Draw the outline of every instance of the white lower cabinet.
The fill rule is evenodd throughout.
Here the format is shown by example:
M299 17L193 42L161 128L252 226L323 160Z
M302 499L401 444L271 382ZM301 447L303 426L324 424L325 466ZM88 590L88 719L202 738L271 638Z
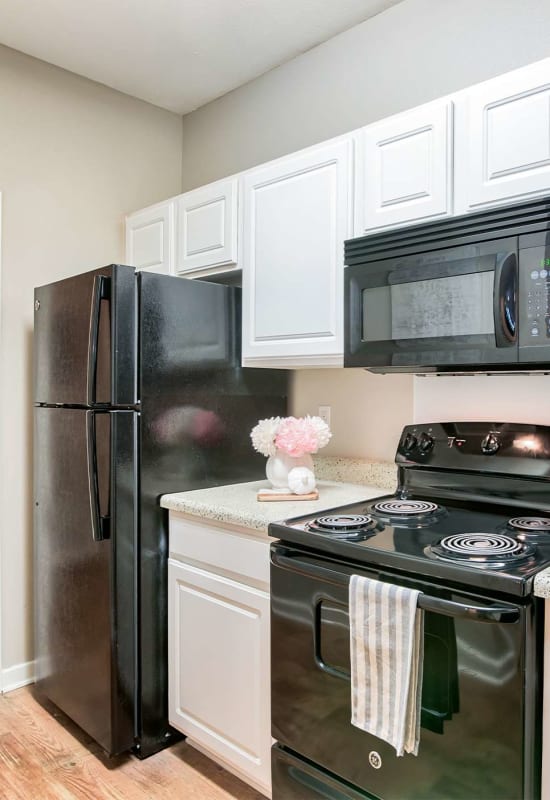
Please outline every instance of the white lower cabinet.
M195 521L171 513L170 530L170 556L168 568L169 600L169 722L188 737L189 742L267 796L271 796L270 735L270 597L265 580L269 567L269 540ZM224 553L234 553L228 559L224 568Z

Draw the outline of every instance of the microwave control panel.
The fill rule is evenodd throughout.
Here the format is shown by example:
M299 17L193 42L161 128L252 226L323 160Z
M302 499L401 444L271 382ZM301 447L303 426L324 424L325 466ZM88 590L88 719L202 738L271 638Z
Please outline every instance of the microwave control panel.
M520 250L519 273L519 348L539 348L543 346L550 348L550 247L542 247L527 248Z

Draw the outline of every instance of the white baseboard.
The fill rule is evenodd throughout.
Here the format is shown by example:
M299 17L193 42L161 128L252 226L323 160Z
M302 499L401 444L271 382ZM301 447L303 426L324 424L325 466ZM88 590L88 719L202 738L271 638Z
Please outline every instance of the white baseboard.
M28 661L2 670L0 685L3 694L29 684L34 683L35 679L35 661Z

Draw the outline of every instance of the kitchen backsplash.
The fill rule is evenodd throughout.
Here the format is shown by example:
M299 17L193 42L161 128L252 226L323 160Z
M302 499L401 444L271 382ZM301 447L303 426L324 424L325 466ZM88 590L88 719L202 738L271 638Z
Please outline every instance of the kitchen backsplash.
M320 405L331 406L331 429L333 436L327 447L323 449L323 456L334 456L385 462L393 462L402 428L413 421L413 375L375 375L362 369L305 369L294 371L291 387L291 413L297 416L318 414Z
M414 410L412 419L418 423L435 421L456 420L502 421L550 425L550 375L515 375L501 376L494 375L444 376L414 377Z
M397 469L395 463L371 461L366 459L314 456L315 473L317 480L331 480L377 487L391 492L395 490L397 482Z

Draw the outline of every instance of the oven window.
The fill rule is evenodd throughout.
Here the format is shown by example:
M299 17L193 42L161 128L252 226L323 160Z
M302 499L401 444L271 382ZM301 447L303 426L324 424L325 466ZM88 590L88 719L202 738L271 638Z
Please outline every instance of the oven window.
M382 341L494 334L493 300L494 288L494 273L492 270L461 275L394 284L388 286L363 289L362 293L363 309L363 324L362 337L364 341Z

